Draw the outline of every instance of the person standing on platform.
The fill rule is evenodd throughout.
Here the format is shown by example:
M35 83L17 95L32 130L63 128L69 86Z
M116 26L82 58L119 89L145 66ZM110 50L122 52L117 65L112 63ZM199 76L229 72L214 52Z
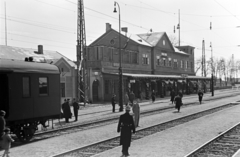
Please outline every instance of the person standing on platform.
M69 123L69 118L71 118L71 113L72 115L70 107L68 100L65 99L65 101L62 105L63 114L64 114L66 124L67 123Z
M153 90L151 95L152 99L152 103L156 102L155 101L156 94L154 90Z
M129 97L130 103L131 101L131 107L133 103L133 102L135 99L135 95L132 90Z
M122 145L122 155L125 156L129 156L129 154L128 150L130 146L131 142L132 133L135 133L135 127L134 123L133 118L129 113L131 109L132 108L128 105L125 110L126 110L125 114L121 115L119 119L117 130L118 134L120 131L120 145Z
M179 93L178 93L181 98L183 98L183 95L181 90L180 89Z
M135 127L138 127L139 126L140 112L139 99L137 100L139 101L134 101L133 105L132 110L134 114L134 121Z
M175 96L175 91L173 89L170 94L171 98L171 100L170 100L172 103L173 105Z
M127 106L129 102L129 97L127 92L126 91L125 97L124 101L125 99L125 105Z
M182 105L182 99L179 93L175 98L174 100L175 102L175 107L178 111L179 113L180 111L180 109Z
M115 112L115 108L116 100L116 95L114 94L113 93L111 101L112 103L112 112Z
M78 115L79 105L76 100L74 97L73 101L73 105L72 103L74 112L75 120L76 121L78 121Z
M5 132L3 136L2 137L2 148L5 150L2 157L5 157L6 154L6 157L9 157L9 152L10 154L9 150L11 147L11 142L15 142L14 141L11 137L10 133L10 129L9 128L5 128L4 131Z
M202 100L204 94L203 94L202 90L199 90L198 95L200 104L201 104Z
M4 134L4 130L5 128L6 122L4 117L6 113L5 111L1 110L0 113L0 140L1 138Z

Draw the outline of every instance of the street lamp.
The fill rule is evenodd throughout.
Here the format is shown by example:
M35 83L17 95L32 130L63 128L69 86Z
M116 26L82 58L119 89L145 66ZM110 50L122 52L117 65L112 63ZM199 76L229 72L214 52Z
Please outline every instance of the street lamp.
M214 96L214 82L213 69L213 55L212 48L212 44L210 41L211 53L211 62L212 70L211 83L212 81L211 85L212 87L211 86L212 90L212 96Z
M117 13L116 6L116 5L118 6L119 16L119 106L120 106L119 110L120 112L123 111L123 99L122 86L123 82L122 77L122 61L121 46L121 27L120 12L120 7L119 5L115 0L114 5L114 11L112 12Z

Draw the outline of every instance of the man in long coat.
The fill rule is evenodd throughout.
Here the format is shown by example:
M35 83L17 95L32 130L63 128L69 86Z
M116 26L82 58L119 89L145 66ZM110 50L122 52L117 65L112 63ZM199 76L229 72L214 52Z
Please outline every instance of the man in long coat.
M4 117L6 113L4 112L6 111L1 110L0 113L0 140L2 136L3 136L5 127L6 124L5 119Z
M182 98L179 93L175 98L174 100L175 102L175 107L178 111L179 113L180 111L180 109L182 105Z
M175 96L175 91L173 89L170 94L172 103L173 104Z
M201 104L203 96L204 95L202 91L200 89L198 93L199 99L200 104Z
M73 107L75 119L76 122L78 119L78 115L79 105L75 99L73 99L73 105L72 103Z
M133 118L129 113L131 109L130 105L126 106L126 110L125 114L121 115L119 119L118 127L117 128L117 132L121 132L120 135L120 145L122 145L122 152L123 156L129 156L128 150L130 146L131 142L132 133L135 133L135 127L134 123Z
M132 90L129 97L129 100L131 103L132 106L134 99L135 101L135 95Z
M138 127L139 126L140 112L140 107L138 102L139 102L139 100L138 98L138 101L135 101L134 101L133 105L132 110L134 114L134 121L135 127Z
M64 114L66 124L67 123L69 123L69 118L71 118L71 113L72 115L69 103L65 98L65 101L62 105L63 114Z

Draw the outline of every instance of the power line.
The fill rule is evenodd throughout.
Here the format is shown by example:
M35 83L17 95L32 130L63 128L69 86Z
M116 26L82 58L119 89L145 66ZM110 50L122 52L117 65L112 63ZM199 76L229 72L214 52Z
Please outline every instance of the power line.
M235 16L237 15L234 15L227 9L218 2L215 0L214 1L218 4L228 12L234 17L238 20L240 21L240 19Z

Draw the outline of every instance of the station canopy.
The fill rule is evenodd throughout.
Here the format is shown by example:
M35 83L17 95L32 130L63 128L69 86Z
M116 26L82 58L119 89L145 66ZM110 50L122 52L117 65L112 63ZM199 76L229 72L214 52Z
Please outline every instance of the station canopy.
M170 83L168 79L178 79L176 80L180 79L179 80L185 79L198 80L208 80L212 79L209 77L193 76L189 76L185 77L185 78L180 75L161 75L145 74L137 74L123 73L123 76L125 76L133 78L137 78L152 79L166 79L167 82L167 79L169 84Z

